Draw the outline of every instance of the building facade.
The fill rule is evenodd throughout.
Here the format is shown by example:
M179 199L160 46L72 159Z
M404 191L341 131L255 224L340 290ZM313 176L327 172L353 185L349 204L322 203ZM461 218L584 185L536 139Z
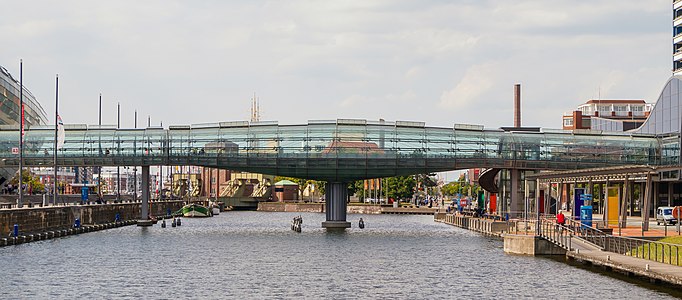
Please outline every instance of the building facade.
M642 125L649 116L653 107L653 104L646 103L645 100L607 99L590 99L575 110L569 113L564 113L562 120L562 129L567 130L588 129L606 131L626 131L635 129Z

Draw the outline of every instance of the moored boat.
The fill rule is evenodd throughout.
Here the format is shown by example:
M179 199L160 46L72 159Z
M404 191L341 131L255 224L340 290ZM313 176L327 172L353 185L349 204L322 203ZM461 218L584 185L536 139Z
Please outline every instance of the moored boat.
M211 201L210 203L209 201L209 206L211 209L213 215L219 215L221 211L221 203Z
M180 213L185 217L207 217L211 216L211 210L208 208L204 206L195 203L191 203L187 205L186 205L181 208Z

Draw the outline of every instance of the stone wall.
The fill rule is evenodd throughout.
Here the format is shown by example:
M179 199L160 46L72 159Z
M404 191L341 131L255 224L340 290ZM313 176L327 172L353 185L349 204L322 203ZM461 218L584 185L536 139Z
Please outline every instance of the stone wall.
M520 235L504 234L504 252L508 253L533 256L538 255L566 255L566 250L559 247L550 242L543 239L537 236L529 235Z
M259 202L257 211L282 212L315 212L317 213L324 212L324 203L294 203L272 202Z
M141 202L132 202L130 203L102 204L90 205L76 205L49 207L39 207L15 209L6 209L0 210L0 237L8 237L13 230L14 224L18 224L19 228L20 234L27 234L72 228L76 218L80 218L81 224L86 225L102 224L113 222L117 213L119 213L122 221L139 219ZM183 205L183 201L162 201L160 202L151 202L151 207L150 214L157 216L166 215L168 209L174 212L180 209Z

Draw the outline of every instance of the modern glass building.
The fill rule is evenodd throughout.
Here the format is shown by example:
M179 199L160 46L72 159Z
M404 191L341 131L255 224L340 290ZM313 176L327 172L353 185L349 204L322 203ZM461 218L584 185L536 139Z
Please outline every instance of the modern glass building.
M674 75L682 75L682 0L673 0L673 71Z
M19 125L21 117L20 100L20 82L12 76L4 67L0 66L0 126L4 125L15 128ZM23 93L25 124L27 128L33 125L45 125L47 118L46 112L28 89L24 85ZM0 184L4 183L15 174L18 168L0 168ZM15 147L19 146L17 142Z

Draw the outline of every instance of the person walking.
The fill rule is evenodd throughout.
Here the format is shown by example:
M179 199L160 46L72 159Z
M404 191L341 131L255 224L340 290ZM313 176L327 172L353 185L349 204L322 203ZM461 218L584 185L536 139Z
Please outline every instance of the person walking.
M565 217L562 211L561 210L557 213L556 218L557 224L560 234L563 230L563 226L565 225Z

